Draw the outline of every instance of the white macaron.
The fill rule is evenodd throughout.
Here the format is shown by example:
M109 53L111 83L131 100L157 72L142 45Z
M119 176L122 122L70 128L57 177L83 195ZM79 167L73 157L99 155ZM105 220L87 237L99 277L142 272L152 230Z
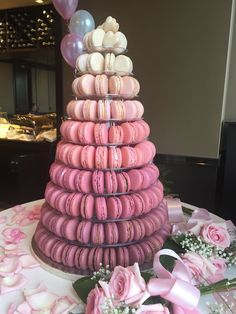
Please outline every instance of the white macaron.
M87 59L87 68L89 72L89 73L94 74L102 74L104 70L104 57L101 53L97 52L94 52L89 55Z
M132 73L133 69L133 65L132 60L128 57L124 55L118 55L115 59L114 66L114 70L117 74L122 75L128 75Z

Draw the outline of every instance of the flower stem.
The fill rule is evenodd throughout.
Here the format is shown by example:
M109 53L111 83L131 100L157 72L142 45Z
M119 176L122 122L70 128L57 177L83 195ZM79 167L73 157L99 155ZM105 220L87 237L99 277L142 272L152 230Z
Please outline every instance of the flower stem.
M228 291L234 289L236 289L236 278L234 278L230 280L228 279L224 279L215 283L213 283L207 286L203 285L204 286L199 286L199 289L201 293L201 295L205 295L214 293L215 292L219 292Z

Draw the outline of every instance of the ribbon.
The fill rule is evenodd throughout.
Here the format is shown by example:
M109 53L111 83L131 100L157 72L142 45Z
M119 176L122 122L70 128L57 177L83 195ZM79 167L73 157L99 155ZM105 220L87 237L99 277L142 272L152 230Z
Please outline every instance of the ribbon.
M172 223L179 223L183 221L183 217L184 217L182 208L180 199L176 198L172 198L168 197L169 198L165 198L167 204L168 212L169 222Z
M211 223L213 220L210 215L210 214L207 210L202 208L197 208L193 213L186 226L187 231L189 231L195 234L195 235L199 235L200 231L202 226L207 223Z
M153 278L148 282L147 287L148 292L151 296L155 296L159 295L163 298L173 303L173 314L198 314L200 313L197 307L200 297L200 291L195 287L191 284L191 280L192 276L188 268L184 264L180 257L173 251L168 249L165 249L158 251L154 258L154 263L153 267L154 271L158 278ZM171 273L162 266L160 262L160 256L165 255L173 257L177 259L174 269Z

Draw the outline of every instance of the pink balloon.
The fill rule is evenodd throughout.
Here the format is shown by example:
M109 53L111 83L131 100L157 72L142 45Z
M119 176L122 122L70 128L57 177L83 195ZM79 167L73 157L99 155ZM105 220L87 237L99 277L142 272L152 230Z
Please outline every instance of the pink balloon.
M57 11L65 20L69 20L75 11L78 5L78 0L52 0L54 6Z
M66 35L65 36L61 42L61 51L62 55L65 60L71 67L75 68L76 64L76 60L80 54L82 54L84 51L83 38L81 35L74 33L70 33Z

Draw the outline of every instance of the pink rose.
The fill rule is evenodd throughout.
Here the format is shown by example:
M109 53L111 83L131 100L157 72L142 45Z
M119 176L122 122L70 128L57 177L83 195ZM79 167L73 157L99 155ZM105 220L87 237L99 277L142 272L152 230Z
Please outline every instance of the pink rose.
M6 244L7 243L11 243L16 244L20 242L20 241L26 237L25 233L20 230L19 228L15 228L11 229L12 228L7 228L3 230L2 233L5 239Z
M201 282L204 277L204 275L206 272L206 266L201 256L195 253L187 253L182 256L182 260L184 263L189 269L193 277L193 284L195 284Z
M167 307L166 307L161 304L152 304L148 305L141 305L141 306L136 312L136 314L168 314L170 313Z
M223 249L230 246L230 236L225 225L226 224L221 224L213 223L209 224L204 224L201 230L201 234L205 242L206 242L215 246L220 247Z
M102 306L104 305L105 297L104 293L102 289L96 286L93 290L90 291L87 298L87 303L86 307L85 314L102 314L103 312Z
M125 268L121 266L115 267L110 280L109 284L103 282L99 282L103 289L107 297L111 296L114 300L114 304L118 301L124 301L128 305L132 305L136 306L143 303L149 296L148 292L146 290L146 286L145 282L140 273L139 267L137 263L133 264L135 265Z
M193 284L197 284L210 276L215 275L217 269L210 261L194 252L188 252L190 253L186 253L182 256L182 260L184 263L189 269L193 277Z
M213 264L216 268L216 272L217 276L219 274L225 274L223 273L227 270L227 266L224 259L220 258L211 258L212 265Z

